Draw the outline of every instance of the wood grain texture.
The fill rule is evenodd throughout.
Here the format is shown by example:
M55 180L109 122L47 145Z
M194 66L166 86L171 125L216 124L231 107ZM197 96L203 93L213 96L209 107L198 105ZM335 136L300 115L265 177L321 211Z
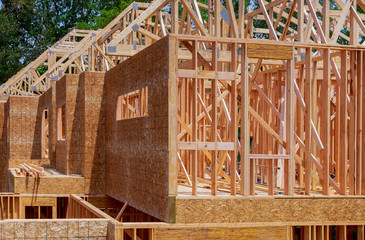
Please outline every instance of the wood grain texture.
M334 221L363 221L365 218L365 198L304 198L276 198L266 199L242 198L238 199L233 198L229 199L176 199L176 223L217 223L262 222L311 222Z
M292 58L293 48L292 46L285 46L273 44L274 45L264 44L256 44L251 43L247 44L248 58L270 59L287 60Z
M164 229L156 229L156 239L167 239L171 240L190 239L200 240L213 239L263 239L276 239L280 240L284 239L288 239L287 232L287 227L256 227L234 228L195 228L173 229L168 228Z
M168 221L168 146L168 81L169 77L168 50L168 38L164 38L152 46L145 49L106 73L105 81L106 93L106 193L111 196L136 208L164 221ZM116 121L116 113L117 97L123 94L148 86L148 116Z
M49 148L49 165L52 169L56 167L56 133L56 107L55 103L56 99L56 90L55 83L54 81L51 88L50 88L43 94L39 97L38 108L38 113L37 113L39 117L36 121L42 121L41 117L44 110L46 108L48 109L49 127L48 125L49 131L49 140L48 144Z
M0 190L3 191L8 191L7 171L8 167L8 152L7 131L7 117L9 108L8 107L8 102L3 102L5 103L0 103Z

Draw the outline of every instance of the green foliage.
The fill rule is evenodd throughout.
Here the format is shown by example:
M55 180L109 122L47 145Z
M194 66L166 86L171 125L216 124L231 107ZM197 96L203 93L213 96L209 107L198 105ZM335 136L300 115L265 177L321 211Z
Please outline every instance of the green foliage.
M34 60L49 47L66 34L73 28L84 29L102 29L122 11L132 3L132 0L65 0L61 1L51 0L0 0L0 84L5 82L30 62ZM245 0L245 13L247 13L249 7L252 11L260 7L257 0ZM253 25L257 28L267 28L266 21L254 19ZM238 18L239 0L232 0L236 16ZM208 19L208 11L200 8L202 17L206 22ZM334 10L339 8L335 2L330 0L330 8ZM268 38L268 34L255 34L255 38ZM337 41L341 44L348 43L342 37ZM342 30L345 35L350 35L347 28ZM200 2L208 5L208 0L197 0ZM281 33L284 29L279 25L278 29ZM221 0L221 3L226 6L226 0ZM181 3L180 5L179 14L182 15ZM365 12L358 7L360 14ZM47 70L45 68L41 68L41 73ZM292 29L296 29L295 25L291 24ZM151 0L141 0L145 2L151 2ZM284 17L280 21L285 24ZM285 11L289 13L289 7ZM361 42L365 40L362 36ZM319 0L321 4L323 0ZM321 19L321 15L317 15Z
M0 84L5 82L30 62L34 60L49 47L69 32L72 28L85 29L102 29L123 10L133 2L132 0L65 0L61 1L51 0L0 0Z

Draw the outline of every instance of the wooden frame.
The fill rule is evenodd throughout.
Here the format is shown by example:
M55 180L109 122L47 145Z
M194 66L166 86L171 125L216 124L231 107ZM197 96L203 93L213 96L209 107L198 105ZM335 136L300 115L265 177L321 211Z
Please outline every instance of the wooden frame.
M211 189L211 195L223 194L262 195L283 194L287 195L338 194L360 194L360 180L363 174L358 168L360 153L349 148L349 144L359 146L362 139L358 134L358 125L355 120L362 116L362 108L355 107L363 101L354 89L363 81L361 48L337 47L325 45L288 44L262 40L258 41L172 35L180 44L181 48L176 50L178 97L178 116L177 153L179 174L178 183L185 193L190 186L193 197L204 193L204 188ZM270 55L265 52L255 51L254 49L275 49L275 59L268 59ZM338 122L338 134L331 134L334 120ZM301 52L304 58L301 62L295 59L295 52ZM341 86L335 73L340 68ZM254 141L250 150L249 136L253 136ZM337 152L336 144L340 144L342 150ZM304 126L299 128L303 117L297 116L304 116ZM238 163L237 153L241 155ZM298 86L304 86L301 91ZM319 52L325 55L318 56ZM241 135L239 140L238 129Z
M364 16L356 11L357 4L361 9L365 10L365 5L358 1L348 1L344 4L341 0L334 0L341 10L330 9L329 1L324 1L322 5L312 0L305 5L303 0L277 0L270 3L263 0L258 1L260 8L253 11L248 8L248 12L243 15L244 3L239 0L238 22L232 2L227 0L227 9L218 1L209 0L207 5L194 1L190 2L182 0L171 1L167 0L156 0L151 4L134 2L103 29L99 31L94 31L74 29L35 60L24 68L2 85L1 93L9 95L20 95L27 96L40 94L49 88L53 80L58 80L65 74L78 74L84 71L107 71L122 61L155 42L169 33L202 36L254 38L265 38L277 41L286 41L310 44L348 44L355 47L363 43L365 36ZM211 9L207 19L203 18L201 12ZM48 70L41 76L39 66L45 66ZM341 31L343 27L349 29L351 33L346 35ZM318 19L316 13L322 13L322 20ZM180 8L184 9L181 15L177 14ZM259 22L263 26L268 27L258 27ZM300 58L300 51L296 57ZM332 37L328 39L331 31ZM293 26L297 25L297 31Z
M57 108L57 140L66 140L66 109L65 104Z
M148 87L145 87L138 90L127 93L117 97L117 102L116 107L117 105L116 114L116 120L120 120L133 118L140 117L148 116Z

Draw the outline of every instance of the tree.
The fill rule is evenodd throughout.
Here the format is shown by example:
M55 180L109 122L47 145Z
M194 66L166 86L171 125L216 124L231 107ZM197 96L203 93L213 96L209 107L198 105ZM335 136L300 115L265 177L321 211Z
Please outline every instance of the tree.
M72 28L87 29L102 29L123 10L133 2L132 0L65 0L61 1L51 0L2 0L0 3L0 84L5 82L18 71L35 59L49 47L69 32Z

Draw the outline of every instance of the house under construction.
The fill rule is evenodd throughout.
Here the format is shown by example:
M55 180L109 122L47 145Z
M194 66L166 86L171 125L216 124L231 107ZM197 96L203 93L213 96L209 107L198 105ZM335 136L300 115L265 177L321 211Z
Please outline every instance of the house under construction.
M238 12L231 1L208 0L207 5L193 0L155 0L151 3L133 3L103 29L95 31L74 29L0 87L0 191L0 239L296 239L364 239L365 213L365 78L365 13L365 0L256 0L260 7L245 13L245 0L238 0Z

